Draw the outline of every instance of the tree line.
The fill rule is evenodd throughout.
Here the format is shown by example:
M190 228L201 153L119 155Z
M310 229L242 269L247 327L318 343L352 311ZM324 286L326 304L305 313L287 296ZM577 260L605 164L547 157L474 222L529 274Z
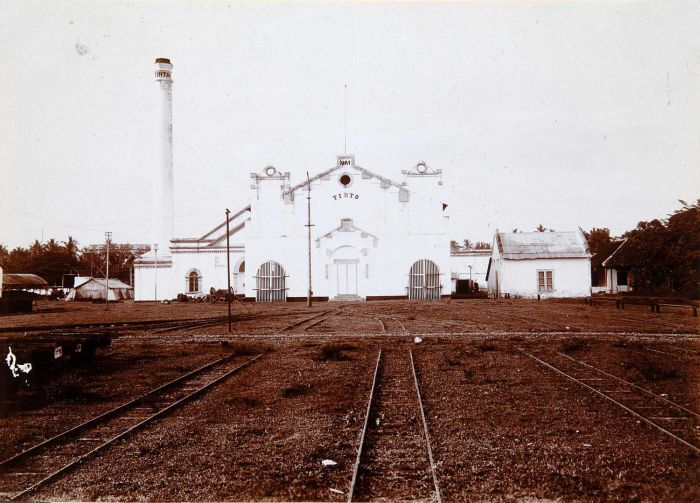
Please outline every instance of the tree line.
M71 275L104 277L106 268L106 246L92 246L81 248L76 240L69 236L67 240L61 242L51 239L42 244L37 240L27 248L17 247L11 250L0 244L0 265L5 273L28 273L35 274L46 280L52 286L61 286L65 275ZM119 279L131 285L131 274L133 262L138 255L148 251L148 247L111 243L109 250L110 277Z
M595 228L586 234L590 251L594 254L605 248L614 240L626 239L625 243L615 255L615 262L630 270L633 274L634 288L636 292L653 294L680 294L700 299L700 198L693 205L679 199L682 206L664 219L657 219L639 222L636 228L626 232L618 238L611 238L609 228Z

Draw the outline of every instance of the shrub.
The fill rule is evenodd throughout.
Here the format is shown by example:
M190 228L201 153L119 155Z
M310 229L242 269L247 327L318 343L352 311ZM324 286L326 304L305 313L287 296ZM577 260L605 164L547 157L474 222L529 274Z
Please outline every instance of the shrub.
M561 347L561 353L569 354L581 350L586 345L582 339L567 339L562 342Z
M345 344L329 344L322 347L319 354L316 359L318 361L342 361L351 360L351 357L343 353L345 351L352 351L356 349L356 346Z
M623 367L629 370L637 371L645 380L650 382L674 379L681 377L681 372L679 368L672 363L662 363L652 359L646 355L642 355L636 359L624 362Z
M310 390L310 385L306 384L298 384L285 388L282 392L282 396L285 398L289 398L306 395Z

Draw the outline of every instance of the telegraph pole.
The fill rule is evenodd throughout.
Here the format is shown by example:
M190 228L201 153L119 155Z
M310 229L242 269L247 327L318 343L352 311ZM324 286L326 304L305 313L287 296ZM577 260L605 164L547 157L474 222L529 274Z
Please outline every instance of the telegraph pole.
M227 283L228 287L227 291L228 309L228 332L231 333L231 300L231 282L230 259L230 247L229 224L229 218L230 210L227 208L225 212L226 214L226 239L227 261Z
M311 184L308 171L307 172L307 185L308 189L307 194L307 226L308 246L308 282L307 303L307 307L312 307L312 289L311 256L311 226L312 228L311 219Z
M108 305L109 299L109 255L112 233L113 232L105 232L106 250L106 310L110 306Z
M158 263L157 259L158 245L157 243L154 243L153 248L154 248L155 260L155 265L154 272L155 270L154 285L154 301L157 301L157 277Z

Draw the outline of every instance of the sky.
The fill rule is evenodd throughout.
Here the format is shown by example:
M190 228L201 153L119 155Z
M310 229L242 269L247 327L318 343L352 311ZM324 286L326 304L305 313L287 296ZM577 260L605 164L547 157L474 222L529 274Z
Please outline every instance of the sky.
M101 242L110 230L115 242L149 243L153 158L156 144L154 58L169 57L173 63L173 115L176 236L196 238L224 220L224 210L245 207L250 193L250 174L270 165L291 173L293 183L332 166L345 147L345 88L347 84L347 150L360 166L397 180L421 159L442 172L450 217L450 240L490 241L495 229L531 231L540 224L558 231L606 226L616 235L635 227L639 221L662 218L681 206L677 199L697 200L700 191L700 2L388 2L84 2L6 1L0 15L0 243L10 248L52 238L62 241L71 235L82 245Z

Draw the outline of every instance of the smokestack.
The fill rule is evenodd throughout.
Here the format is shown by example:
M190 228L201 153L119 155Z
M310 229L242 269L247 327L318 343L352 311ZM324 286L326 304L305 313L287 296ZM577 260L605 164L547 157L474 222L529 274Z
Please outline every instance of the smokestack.
M155 79L157 87L156 108L156 138L157 144L155 198L153 240L158 244L164 255L168 254L170 241L174 236L174 195L173 172L172 100L172 74L173 66L168 58L156 58L155 63Z

